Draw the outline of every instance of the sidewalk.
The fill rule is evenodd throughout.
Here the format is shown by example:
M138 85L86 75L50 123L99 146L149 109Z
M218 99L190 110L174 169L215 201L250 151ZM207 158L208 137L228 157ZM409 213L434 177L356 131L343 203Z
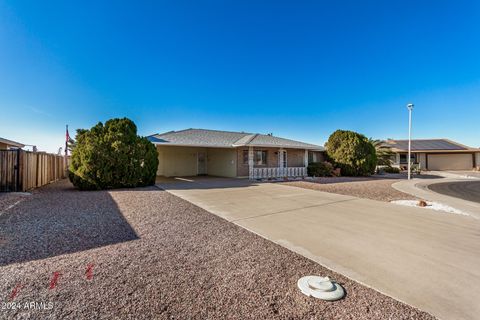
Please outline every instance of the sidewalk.
M392 187L399 191L412 195L425 200L438 202L452 207L467 213L474 218L480 219L480 204L473 202L437 193L428 189L428 186L432 184L453 182L470 181L478 178L460 178L452 174L445 174L444 172L443 176L448 176L448 178L440 179L421 179L415 178L411 180L402 180L396 183L392 184Z

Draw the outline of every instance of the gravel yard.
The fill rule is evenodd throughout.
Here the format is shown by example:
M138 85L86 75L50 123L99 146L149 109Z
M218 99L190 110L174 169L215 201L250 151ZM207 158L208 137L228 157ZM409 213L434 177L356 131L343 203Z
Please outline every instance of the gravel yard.
M327 192L340 194L388 202L394 200L417 200L414 196L401 192L390 186L394 183L398 182L398 178L370 177L326 177L322 178L317 178L312 181L298 181L280 182L287 185L316 190Z
M27 193L4 193L0 192L0 215L1 215L7 211L12 207L19 203L25 199L31 194Z
M51 302L54 306L48 310L1 310L0 317L5 319L14 317L36 319L40 318L97 319L276 319L434 319L430 315L395 300L328 270L309 260L224 220L164 191L152 187L129 190L82 192L74 190L68 182L63 181L42 188L0 216L0 233L7 240L0 244L0 272L2 279L0 286L3 302L9 301L24 306L25 302ZM323 302L302 295L296 287L297 278L308 274L328 275L344 286L348 296L336 302ZM51 276L58 271L56 281Z

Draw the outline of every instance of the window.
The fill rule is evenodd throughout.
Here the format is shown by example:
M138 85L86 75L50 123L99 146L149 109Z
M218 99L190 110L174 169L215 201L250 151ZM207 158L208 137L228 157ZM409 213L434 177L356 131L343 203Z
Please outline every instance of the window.
M317 157L317 153L311 151L309 152L308 153L308 163L314 163L318 162Z
M266 165L267 163L267 151L265 150L255 150L254 153L254 165ZM243 163L244 165L248 165L248 150L243 150Z
M407 161L408 154L402 153L404 154L400 154L400 164L405 164L409 163ZM417 153L411 153L411 163L417 163L416 154Z
M267 151L261 150L259 151L254 151L254 164L259 165L266 165L267 163Z
M243 163L244 165L248 165L248 150L243 150Z

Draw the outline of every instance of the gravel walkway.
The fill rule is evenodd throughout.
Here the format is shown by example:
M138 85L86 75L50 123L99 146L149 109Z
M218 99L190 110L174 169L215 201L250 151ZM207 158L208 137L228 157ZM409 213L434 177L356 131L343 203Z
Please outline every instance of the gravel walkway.
M224 220L166 192L153 187L130 190L83 192L72 189L69 183L64 181L44 187L0 217L0 231L9 241L0 245L1 276L0 291L4 302L8 302L17 287L15 296L11 301L23 307L25 302L44 302L49 310L1 310L0 318L37 319L42 318L59 319L319 319L434 319L430 315L367 288L290 251ZM335 302L325 302L304 296L295 288L298 277L310 274L329 275L345 287L348 296ZM53 272L58 272L56 281L52 281Z
M323 178L317 178L312 181L300 181L280 182L287 185L316 190L327 192L353 196L363 198L388 202L394 200L416 200L417 198L411 195L399 191L390 186L394 183L398 182L398 178L385 178L363 177L327 177Z

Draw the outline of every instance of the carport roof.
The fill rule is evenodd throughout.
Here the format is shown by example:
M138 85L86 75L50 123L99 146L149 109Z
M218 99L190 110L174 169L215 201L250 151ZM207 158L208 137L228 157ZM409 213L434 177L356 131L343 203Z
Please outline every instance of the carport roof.
M464 151L477 150L475 149L447 139L415 139L411 141L411 150L414 151ZM385 145L391 146L392 150L397 152L408 151L408 140L387 140Z
M0 137L0 143L1 143L15 147L22 148L26 146L24 144Z
M202 129L186 129L178 131L172 131L160 134L156 134L146 137L153 143L157 145L186 146L209 147L230 148L247 146L258 147L277 147L314 150L323 151L323 147L316 145L288 139L277 137L270 134L255 134L243 132L235 132L214 130Z

